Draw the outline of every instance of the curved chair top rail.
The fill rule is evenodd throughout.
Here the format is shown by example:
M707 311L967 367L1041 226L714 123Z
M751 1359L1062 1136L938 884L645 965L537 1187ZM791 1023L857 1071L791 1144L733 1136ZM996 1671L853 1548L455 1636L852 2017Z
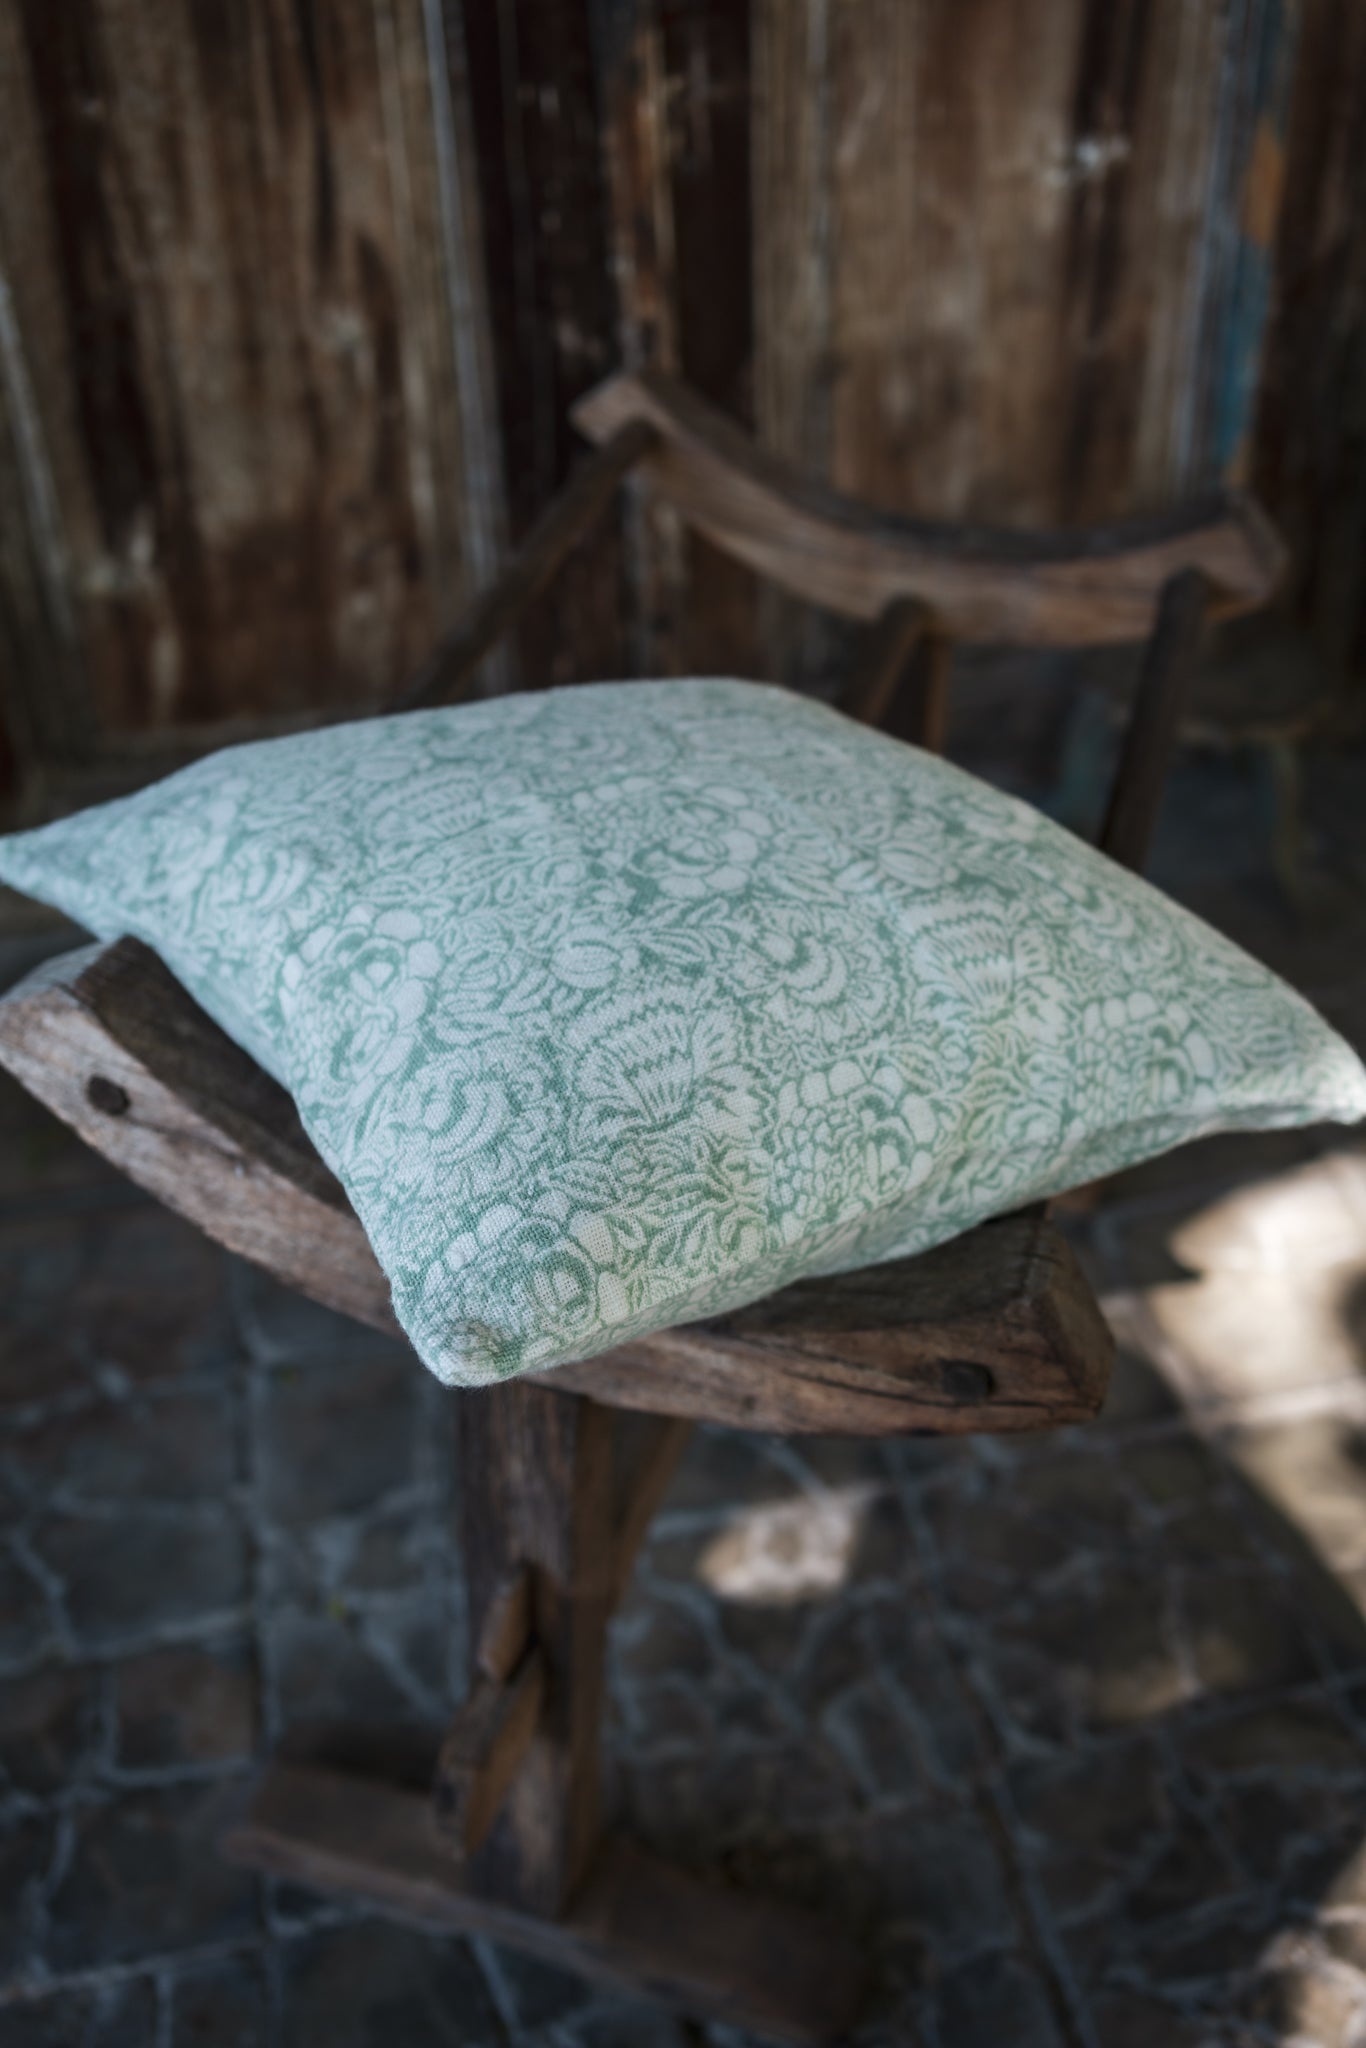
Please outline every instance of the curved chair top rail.
M673 1330L542 1376L546 1384L614 1406L757 1429L865 1434L1031 1429L1090 1419L1103 1400L1114 1343L1066 1242L1042 1213L1021 1211L917 1258L799 1285L734 1315ZM225 1245L313 1299L396 1336L386 1279L339 1183L312 1147L290 1096L212 1022L149 949L127 938L50 961L0 1000L0 1065L132 1179Z
M802 598L853 618L873 619L898 598L919 598L954 639L1013 644L1080 645L1142 640L1151 630L1159 590L1180 569L1199 569L1212 586L1211 614L1216 617L1260 606L1274 593L1285 555L1275 529L1252 498L1230 491L1189 503L1168 514L1075 532L1034 535L1012 530L911 520L881 513L802 477L788 464L761 449L725 415L661 372L616 374L578 400L571 417L586 437L601 445L634 420L649 425L658 436L641 465L664 497L714 543Z

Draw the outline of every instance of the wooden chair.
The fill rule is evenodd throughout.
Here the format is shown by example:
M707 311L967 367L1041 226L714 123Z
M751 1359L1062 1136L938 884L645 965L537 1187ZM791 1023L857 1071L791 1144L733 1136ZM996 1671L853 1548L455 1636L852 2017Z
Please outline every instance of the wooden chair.
M714 1889L602 1832L597 1761L608 1620L693 1420L778 1432L898 1433L1024 1430L1085 1421L1101 1407L1113 1347L1102 1316L1065 1242L1042 1208L1003 1217L919 1258L792 1287L760 1305L453 1402L473 1659L468 1695L440 1744L432 1792L315 1762L274 1762L229 1850L251 1866L458 1930L483 1933L704 2014L797 2042L831 2039L847 2024L859 1989L859 1958L839 1930L785 1905ZM1201 617L1264 601L1280 564L1277 540L1254 505L1230 496L1162 521L1051 541L893 521L800 482L694 397L658 376L618 376L580 402L575 419L600 447L535 527L520 555L434 654L402 703L427 706L468 692L482 658L606 508L622 478L637 471L703 533L784 587L873 627L845 703L860 718L881 719L919 648L918 730L929 745L943 736L949 646L955 637L1055 644L1151 636L1102 842L1118 860L1138 865L1152 828ZM130 1176L226 1245L320 1302L393 1332L386 1285L345 1195L305 1138L290 1097L219 1031L146 948L130 940L88 948L39 971L0 1004L0 1063Z

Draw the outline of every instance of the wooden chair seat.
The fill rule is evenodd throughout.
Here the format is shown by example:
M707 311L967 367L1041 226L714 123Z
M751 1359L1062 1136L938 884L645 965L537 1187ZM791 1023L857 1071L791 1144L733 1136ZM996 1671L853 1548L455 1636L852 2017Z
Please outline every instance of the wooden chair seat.
M1036 1209L992 1222L921 1257L793 1286L755 1307L634 1342L597 1358L535 1377L542 1384L623 1408L778 1432L835 1432L864 1435L1028 1429L1090 1419L1103 1398L1111 1349L1106 1326L1062 1234ZM216 1239L315 1300L397 1336L385 1278L344 1192L307 1139L291 1098L210 1020L150 950L131 938L83 949L46 965L0 1001L0 1063L121 1170Z
M1102 1315L1064 1240L1041 1206L996 1220L922 1256L788 1288L757 1306L631 1343L592 1360L454 1398L463 1566L473 1648L468 1696L435 1751L431 1796L327 1764L276 1761L229 1848L252 1866L448 1927L487 1934L705 2015L798 2043L836 2039L853 2014L862 1970L854 1945L828 1920L700 1883L603 1834L597 1792L606 1626L693 1420L780 1432L898 1433L1020 1430L1088 1420L1103 1401L1113 1347ZM1255 505L1230 496L1147 525L1037 541L891 521L803 483L676 384L652 377L614 379L579 404L575 419L602 445L532 529L520 553L429 659L396 708L448 702L479 687L485 657L636 470L709 537L794 591L873 624L844 705L873 724L885 717L917 660L921 743L942 740L951 641L965 636L1052 644L1151 635L1101 844L1117 859L1138 866L1152 830L1202 618L1262 602L1277 575L1280 544ZM50 962L0 1001L0 1064L134 1180L237 1252L321 1303L395 1334L384 1277L344 1192L305 1136L291 1098L212 1023L149 950L128 938Z

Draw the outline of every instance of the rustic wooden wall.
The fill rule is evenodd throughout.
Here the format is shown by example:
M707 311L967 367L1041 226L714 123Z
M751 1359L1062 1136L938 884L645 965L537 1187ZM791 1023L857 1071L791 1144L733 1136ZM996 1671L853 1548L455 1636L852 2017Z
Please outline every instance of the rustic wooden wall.
M31 765L137 748L187 727L306 719L377 700L502 557L573 460L567 404L617 361L671 366L805 467L888 508L945 516L1062 524L1148 507L1251 470L1323 563L1300 571L1305 602L1338 621L1361 545L1364 240L1359 136L1366 35L1350 0L1302 0L1273 0L480 0L10 0L0 21L0 654L10 742ZM638 496L613 532L574 563L505 661L538 678L771 665L792 655L792 614Z
M490 572L503 545L501 482L472 156L462 129L467 93L437 10L408 0L157 0L155 7L122 0L16 0L0 12L0 269L7 289L2 326L5 688L23 735L51 754L88 746L94 733L299 712L364 700L408 669L477 574Z
M1366 672L1366 10L1352 0L1305 0L1288 140L1286 187L1276 251L1276 284L1259 399L1253 466L1256 487L1274 507L1293 547L1292 593L1332 670L1359 678Z
M845 487L886 506L941 516L1071 524L1159 504L1226 474L1239 460L1262 319L1257 276L1275 216L1294 23L1278 0L1212 6L1176 0L1075 0L1037 8L984 0L757 0L758 413L765 436Z

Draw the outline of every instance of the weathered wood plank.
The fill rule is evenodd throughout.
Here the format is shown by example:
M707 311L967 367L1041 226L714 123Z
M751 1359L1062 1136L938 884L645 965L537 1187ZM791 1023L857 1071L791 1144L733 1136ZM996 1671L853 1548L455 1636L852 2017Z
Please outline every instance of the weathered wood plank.
M490 0L458 9L469 64L471 111L485 228L483 265L488 281L490 334L497 361L496 399L491 407L505 459L510 539L519 544L582 452L568 424L568 405L618 358L588 0ZM620 519L612 518L530 610L517 635L516 667L530 688L629 673L621 619L622 548Z
M652 427L642 421L632 421L581 464L559 495L547 506L497 580L474 601L465 617L443 638L395 699L396 710L413 710L456 701L469 694L482 663L579 548L593 537L620 487L658 439ZM503 677L488 678L489 691L496 694Z
M855 618L874 619L897 597L916 597L931 606L940 627L958 640L1057 645L1146 639L1162 585L1183 567L1199 568L1214 588L1213 613L1232 613L1267 601L1282 567L1282 551L1274 531L1252 501L1230 492L1161 516L1068 534L1039 535L892 518L806 481L685 388L655 372L618 375L577 403L573 417L599 443L636 418L650 422L662 438L644 468L695 525L786 588Z
M93 946L48 963L0 1000L0 1062L35 1096L138 1183L232 1250L281 1275L288 1283L371 1326L397 1334L386 1283L343 1191L304 1135L292 1098L207 1018L148 950L127 940L114 947Z
M1141 872L1157 822L1173 751L1194 670L1206 608L1206 587L1198 572L1187 571L1173 578L1161 593L1155 630L1146 648L1133 707L1099 843L1102 850L1120 864Z
M476 1679L473 1742L505 1735L497 1783L480 1786L477 1761L468 1787L474 1806L463 1815L471 1846L500 1803L503 1810L471 1865L471 1881L482 1894L557 1918L583 1879L599 1839L599 1742L604 1688L603 1657L614 1592L610 1413L590 1400L564 1397L525 1379L464 1395L456 1410L459 1515L471 1634L478 1642L512 1569L530 1572L532 1655L543 1662L543 1677L496 1700ZM467 1764L457 1718L455 1762Z
M227 10L171 0L151 14L106 0L59 11L27 1L6 13L0 95L7 172L0 188L0 238L69 561L69 591L94 715L107 730L370 701L408 672L462 593L490 479L475 474L462 419L454 326L471 293L452 301L438 219L445 198L419 0L347 0L327 9L262 0ZM478 235L461 257L468 274L479 263Z
M654 1860L617 1837L606 1842L568 1912L557 1922L463 1889L460 1873L432 1839L423 1795L316 1767L276 1765L269 1771L246 1818L227 1836L227 1850L237 1861L308 1887L336 1893L426 1925L488 1937L609 1985L661 2000L673 2008L807 2048L841 2040L855 2017L864 1973L856 1948L826 1916L706 1883Z
M461 1861L468 1861L482 1848L528 1755L546 1698L548 1679L545 1658L533 1648L516 1671L501 1681L480 1673L442 1741L433 1786L433 1819L437 1832Z
M586 1393L610 1405L773 1430L863 1433L1028 1429L1088 1419L1102 1402L1113 1346L1092 1296L1060 1235L1039 1216L1023 1214L990 1224L918 1258L799 1285L752 1310L666 1333L547 1376L556 1391ZM386 1331L395 1329L385 1283L359 1223L299 1126L290 1098L221 1033L144 947L127 939L52 962L0 1001L0 1063L115 1164L215 1237L311 1296ZM502 1576L523 1559L504 1558Z
M1057 316L1061 289L1061 226L1067 206L1065 143L1079 7L1063 0L1035 13L985 0L946 9L914 0L870 0L868 5L834 8L829 56L828 333L824 355L810 361L803 381L829 383L830 447L818 475L878 507L924 516L1051 524L1063 516L1052 495L1064 375L1058 364Z
M1276 247L1269 334L1251 474L1287 532L1292 551L1290 599L1334 675L1366 678L1366 587L1360 571L1366 543L1366 11L1349 0L1306 0L1301 9L1300 56L1286 139L1285 191Z
M752 378L754 425L758 441L808 476L825 478L830 474L832 345L831 294L832 254L829 191L831 132L829 61L831 0L755 0L752 9L752 164L754 355ZM759 614L767 658L762 671L790 684L811 680L830 668L829 625L778 589L763 588Z
M662 24L658 0L631 0L627 7L599 7L599 100L611 261L616 287L619 358L630 366L676 371L679 366L679 320L671 165L671 137ZM629 492L627 538L632 588L632 666L638 674L653 676L680 673L680 644L685 606L686 538L678 513L640 478Z
M688 1325L542 1376L547 1384L578 1389L614 1406L691 1416L735 1427L793 1433L895 1434L910 1429L947 1434L1049 1427L1094 1417L1103 1401L1113 1347L1098 1309L1064 1239L1042 1215L1023 1214L989 1224L914 1259L796 1284L757 1306L711 1322Z
M665 1417L645 1419L619 1414L614 1418L613 1457L615 1484L612 1579L613 1600L619 1602L629 1584L638 1551L692 1435L691 1422Z
M843 693L842 706L851 717L877 728L885 722L912 654L927 633L932 616L927 606L915 598L893 599L868 630L866 640Z
M651 367L680 374L703 395L746 416L752 352L749 183L749 19L744 0L706 0L683 9L660 0L596 0L600 120L606 179L609 242L617 299L618 360L631 368ZM629 533L635 669L642 674L754 672L759 661L755 585L749 572L683 525L673 509L643 483L632 490Z
M921 516L1059 525L1127 515L1239 476L1236 447L1248 421L1265 302L1266 236L1278 175L1277 109L1295 43L1295 10L1264 0L1233 8L1199 0L1062 0L1039 12L994 0L944 7L931 0L809 0L755 9L756 386L760 437L807 473L884 509Z
M753 97L750 0L664 0L661 23L677 323L679 373L691 387L747 426L753 425L753 260L751 132ZM691 529L684 536L687 601L678 627L678 662L684 674L765 674L759 635L760 587L752 572Z

